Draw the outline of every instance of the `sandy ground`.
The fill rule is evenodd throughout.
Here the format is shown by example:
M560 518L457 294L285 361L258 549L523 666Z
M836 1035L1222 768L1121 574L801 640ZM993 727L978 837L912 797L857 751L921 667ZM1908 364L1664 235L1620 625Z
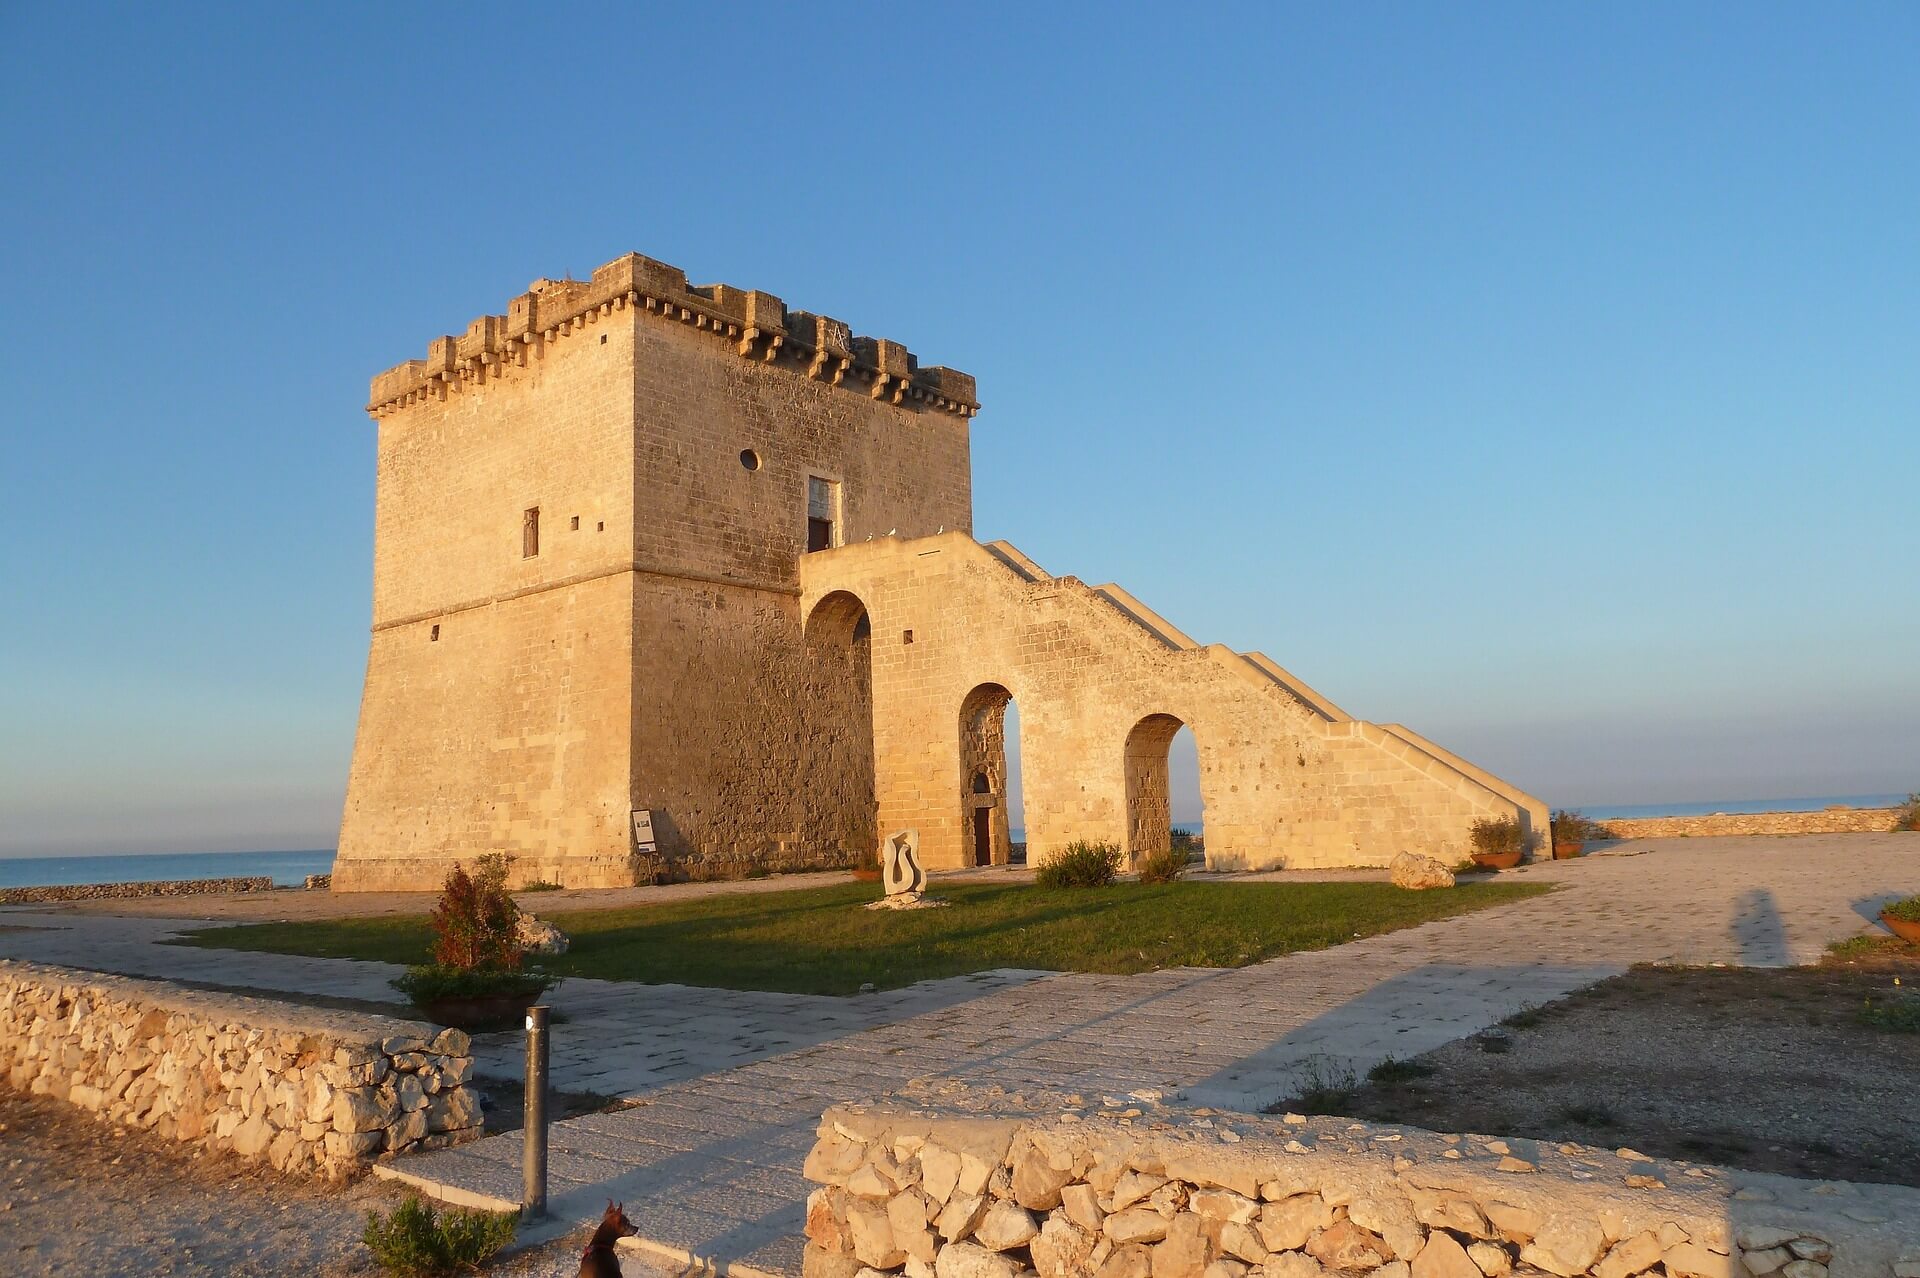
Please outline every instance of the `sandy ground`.
M57 1102L0 1088L0 1272L18 1278L72 1274L202 1276L302 1274L325 1278L378 1273L359 1237L369 1208L389 1209L403 1194L389 1182L367 1177L341 1188L283 1176L228 1156L200 1153L145 1133L118 1128ZM581 1228L547 1245L504 1257L485 1271L503 1278L574 1278L587 1231ZM622 1258L630 1278L662 1278L666 1271L637 1258Z
M1891 948L1876 961L1791 969L1641 968L1511 1020L1507 1030L1458 1041L1413 1061L1433 1073L1395 1083L1373 1083L1325 1105L1336 1113L1445 1131L1511 1134L1612 1147L1626 1145L1652 1155L1811 1177L1920 1186L1920 1034L1890 1032L1864 1024L1860 1014L1868 999L1920 998L1920 947L1891 958Z

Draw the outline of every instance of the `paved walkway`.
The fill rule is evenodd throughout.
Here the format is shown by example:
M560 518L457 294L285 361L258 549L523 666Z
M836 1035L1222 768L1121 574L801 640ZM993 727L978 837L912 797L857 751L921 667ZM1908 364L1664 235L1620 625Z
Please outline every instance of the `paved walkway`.
M1148 1087L1191 1103L1251 1111L1291 1094L1306 1074L1362 1073L1386 1056L1410 1057L1641 962L1773 965L1816 960L1828 942L1867 929L1881 901L1920 888L1920 835L1640 841L1582 861L1528 867L1519 876L1563 885L1549 896L1236 970L1175 970L1129 977L1004 972L849 1000L569 982L560 1005L592 999L597 1014L559 1027L558 1086L593 1085L636 1097L636 1107L554 1125L550 1166L555 1214L570 1222L596 1215L608 1196L644 1204L643 1231L654 1243L711 1261L779 1273L798 1273L802 1159L821 1110L837 1101L882 1095L915 1078L1083 1093L1093 1103ZM192 979L223 967L231 982L234 954L154 945L152 936L109 938L77 925L63 943L44 933L0 931L0 952L101 967L138 963ZM519 1193L517 1134L402 1161L395 1170L466 1200L510 1205ZM379 965L247 956L247 982L338 994L391 973ZM505 1067L512 1040L490 1045L492 1063ZM0 925L44 920L4 910Z

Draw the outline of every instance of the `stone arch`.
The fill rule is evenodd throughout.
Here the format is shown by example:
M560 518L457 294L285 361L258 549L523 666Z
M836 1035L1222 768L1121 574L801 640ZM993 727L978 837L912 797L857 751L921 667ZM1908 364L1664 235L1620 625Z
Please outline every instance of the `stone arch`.
M961 838L961 865L1008 864L1011 855L1006 738L1006 712L1014 697L1007 687L998 683L984 683L975 687L962 701L959 714Z
M1127 851L1134 860L1146 855L1167 850L1170 845L1172 811L1169 782L1169 747L1185 723L1171 714L1157 713L1142 717L1129 732L1124 747L1124 766L1127 820Z
M849 591L835 591L822 598L809 612L804 626L805 702L800 725L807 738L808 770L800 779L803 839L830 859L848 863L878 848L871 650L871 623L864 603Z

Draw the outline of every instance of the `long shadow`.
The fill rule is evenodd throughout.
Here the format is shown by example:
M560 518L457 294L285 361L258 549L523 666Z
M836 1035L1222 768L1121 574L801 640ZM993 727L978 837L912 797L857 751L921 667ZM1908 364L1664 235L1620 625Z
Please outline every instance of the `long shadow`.
M1772 890L1755 887L1742 894L1737 903L1730 927L1743 964L1752 967L1780 967L1792 965L1792 955L1784 926Z

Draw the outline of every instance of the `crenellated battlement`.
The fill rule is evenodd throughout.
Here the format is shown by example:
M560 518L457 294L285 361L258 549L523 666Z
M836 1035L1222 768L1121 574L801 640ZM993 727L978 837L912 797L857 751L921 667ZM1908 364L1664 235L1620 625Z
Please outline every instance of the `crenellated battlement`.
M539 359L547 346L630 307L731 344L736 354L900 405L931 408L968 419L978 411L974 377L946 367L920 367L913 353L900 343L853 334L843 321L788 308L776 295L719 284L690 286L684 271L635 253L597 267L590 281L539 280L510 303L506 314L479 317L459 336L444 336L429 343L427 359L407 361L373 377L367 411L376 418L427 398L436 399Z

